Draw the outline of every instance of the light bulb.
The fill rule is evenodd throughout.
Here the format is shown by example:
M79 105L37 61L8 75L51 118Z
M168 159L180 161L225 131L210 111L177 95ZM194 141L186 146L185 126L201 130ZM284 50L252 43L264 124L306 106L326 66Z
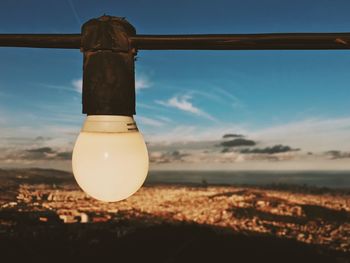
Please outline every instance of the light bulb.
M148 152L143 138L139 131L133 118L128 116L94 115L90 115L86 119L74 147L72 159L72 166L74 177L81 188L89 195L99 200L109 202L119 201L125 199L135 193L141 187L145 180L148 172Z

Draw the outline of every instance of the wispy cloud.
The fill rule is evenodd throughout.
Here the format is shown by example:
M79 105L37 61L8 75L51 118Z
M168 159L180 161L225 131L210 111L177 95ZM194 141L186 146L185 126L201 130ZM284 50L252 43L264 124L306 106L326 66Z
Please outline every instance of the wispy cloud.
M139 75L141 76L136 76L135 85L135 87L136 91L137 91L148 88L152 86L152 84L148 77L147 77L144 75Z
M54 161L70 161L72 152L71 149L69 150L62 149L45 146L46 147L34 147L27 149L7 149L4 154L0 155L0 162L11 163L29 162L33 162L41 160Z
M159 111L163 108L156 106L143 103L139 102L138 102L136 106L141 108L149 110Z
M136 116L137 122L141 123L141 125L145 125L155 127L161 127L165 124L164 123L163 121L152 118L145 117L141 116Z
M82 84L82 79L74 79L73 81L72 79L72 84L75 91L79 93L82 93L82 86L83 82Z
M189 95L183 95L181 96L175 96L169 99L170 100L163 101L159 100L155 101L157 104L178 109L179 110L186 112L209 119L210 120L215 121L215 118L201 109L193 105L194 104L190 101L193 97Z
M302 120L274 126L253 131L249 133L257 139L272 143L286 143L312 151L326 151L330 149L347 150L350 148L350 117L346 118L337 118L327 119L315 118Z
M224 134L231 133L243 134L256 141L259 142L259 147L266 147L279 144L290 145L294 148L300 148L305 152L322 152L332 150L349 151L350 147L350 118L337 118L330 119L325 118L315 119L307 119L281 124L274 124L268 127L255 127L249 123L237 122L205 127L201 125L172 125L170 129L166 129L150 134L145 134L149 141L158 142L181 142L198 141L219 140ZM169 128L167 124L164 128Z
M68 3L73 13L75 19L79 26L83 25L82 24L82 22L79 16L72 0L68 0Z
M223 125L219 127L216 125L204 127L200 125L171 125L165 126L171 129L162 130L156 133L148 134L146 133L145 135L149 141L156 142L160 142L171 143L173 142L186 143L193 141L197 142L202 141L216 141L220 139L222 135L230 132L234 132L242 134L246 134L247 132L246 125L236 123L234 124Z
M215 92L216 94L220 93L225 98L230 100L230 105L234 108L243 108L245 105L238 97L229 92L224 89L220 88L215 88Z
M36 84L38 85L45 88L50 89L61 91L67 91L71 92L72 90L72 88L68 86L60 85L50 84L38 83L40 84Z
M170 118L162 116L157 116L157 119L159 119L163 121L169 123L173 121L170 119Z

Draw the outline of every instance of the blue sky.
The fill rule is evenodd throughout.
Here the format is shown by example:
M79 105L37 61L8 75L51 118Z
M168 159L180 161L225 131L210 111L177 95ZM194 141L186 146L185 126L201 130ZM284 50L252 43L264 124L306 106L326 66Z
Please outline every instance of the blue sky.
M350 94L348 85L350 77L350 51L139 51L137 63L137 113L139 125L149 141L172 141L219 140L224 132L243 133L261 142L263 146L271 144L287 144L307 151L350 150L349 136L350 130ZM81 24L91 18L106 14L126 17L136 28L139 34L247 33L288 32L350 32L350 2L338 0L298 1L271 0L263 1L254 0L236 1L110 1L46 0L18 1L2 0L0 4L0 33L79 33ZM55 138L49 142L50 146L71 147L83 121L81 110L81 95L77 90L82 71L82 56L78 50L33 49L19 48L0 48L0 137L4 138L3 147L13 147L12 141L5 138L35 138L39 136Z

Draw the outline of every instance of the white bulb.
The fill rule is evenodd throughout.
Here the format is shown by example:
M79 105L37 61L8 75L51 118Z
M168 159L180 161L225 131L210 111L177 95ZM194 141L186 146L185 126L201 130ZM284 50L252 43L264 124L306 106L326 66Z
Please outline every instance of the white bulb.
M135 122L132 117L124 116L117 116L95 115L93 116L88 116L84 123L82 130L78 137L73 150L72 163L73 173L78 184L87 194L99 200L109 202L119 201L125 199L135 193L141 187L145 180L148 172L148 152L143 137L138 131Z

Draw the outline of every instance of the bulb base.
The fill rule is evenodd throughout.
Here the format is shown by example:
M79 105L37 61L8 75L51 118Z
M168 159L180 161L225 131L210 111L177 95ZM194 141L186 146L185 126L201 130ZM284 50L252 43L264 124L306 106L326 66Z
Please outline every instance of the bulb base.
M107 115L88 115L83 125L81 132L85 132L108 133L123 133L138 132L137 126L132 116L127 116Z

